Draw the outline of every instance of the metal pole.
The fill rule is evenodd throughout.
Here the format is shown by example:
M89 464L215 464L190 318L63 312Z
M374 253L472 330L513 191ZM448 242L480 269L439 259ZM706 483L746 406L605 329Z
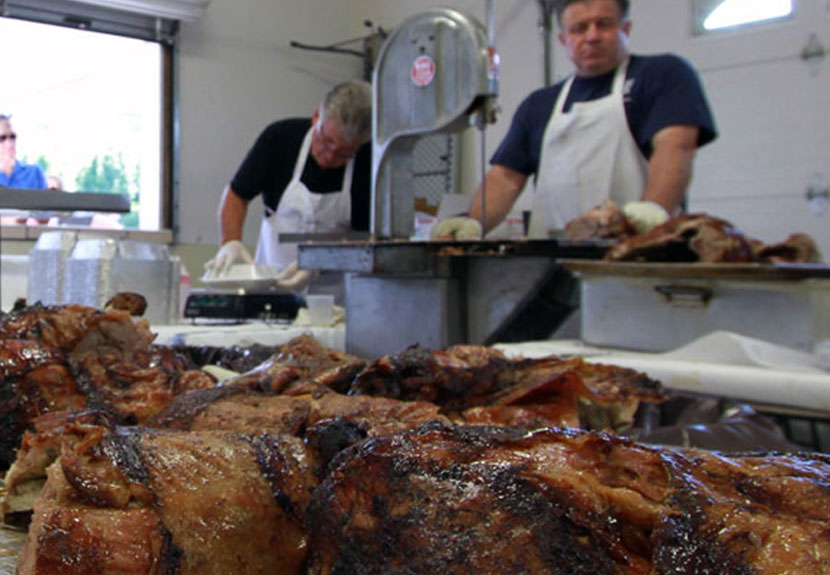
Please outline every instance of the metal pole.
M542 35L544 62L544 69L543 73L545 86L552 86L552 70L553 66L552 59L553 23L552 12L553 14L555 0L538 0L541 12L540 25Z
M488 46L495 46L495 28L494 9L494 5L493 0L486 0L487 25L488 37Z
M488 114L487 105L479 112L479 124L481 143L480 149L481 191L481 205L480 222L482 230L482 236L486 235L486 217L487 213L486 206L486 146L485 129L487 121L486 115ZM495 48L495 29L494 6L493 0L486 0L487 29L488 35L488 48Z

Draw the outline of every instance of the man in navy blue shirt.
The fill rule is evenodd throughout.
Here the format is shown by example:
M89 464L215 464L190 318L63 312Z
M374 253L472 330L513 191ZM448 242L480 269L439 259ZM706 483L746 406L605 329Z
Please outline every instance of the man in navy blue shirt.
M555 85L535 91L526 98L516 112L509 131L491 160L491 167L485 177L486 205L485 233L505 218L531 175L536 179L530 228L531 237L544 238L610 197L620 206L640 233L662 222L681 207L691 176L696 149L716 138L716 127L697 74L685 60L673 55L637 56L630 53L628 43L631 25L628 0L562 0L556 9L560 41L577 69L574 75ZM469 217L481 220L481 187L472 201Z
M9 116L0 115L0 187L20 189L47 189L46 179L42 169L37 165L24 164L16 160L16 143L17 135L13 130Z

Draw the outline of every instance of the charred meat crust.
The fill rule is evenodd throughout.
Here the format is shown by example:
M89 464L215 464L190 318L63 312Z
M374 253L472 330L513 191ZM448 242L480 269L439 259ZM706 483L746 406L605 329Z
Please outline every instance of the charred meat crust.
M305 510L317 481L313 453L297 438L271 434L242 434L230 432L183 432L135 427L107 429L90 426L78 430L78 441L64 449L36 506L24 553L23 573L87 575L94 573L135 573L221 574L237 572L240 565L259 565L265 572L298 573L306 555L306 535L303 527ZM137 560L127 571L122 561L127 552Z
M0 419L3 423L3 431L0 435L0 469L6 469L13 460L23 434L29 427L32 419L48 411L79 408L84 404L63 354L34 341L8 340L0 348Z
M646 233L630 237L610 249L605 256L605 260L616 261L698 262L706 263L727 262L753 262L753 253L750 241L728 221L703 214L682 214L658 226Z
M830 572L826 505L830 500L826 475L830 470L830 457L807 454L736 455L728 457L707 452L683 452L646 447L606 434L549 429L523 434L513 430L488 427L448 427L431 423L416 431L369 439L340 453L312 499L307 522L312 541L308 572L315 574L412 572L474 573L491 572L530 573L701 574L730 573L745 575L768 572Z

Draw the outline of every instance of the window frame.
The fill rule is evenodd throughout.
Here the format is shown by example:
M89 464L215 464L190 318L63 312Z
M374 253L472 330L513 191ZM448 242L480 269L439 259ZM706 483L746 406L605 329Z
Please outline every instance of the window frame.
M692 14L692 33L694 37L702 37L744 30L752 30L766 26L773 26L790 21L796 18L797 13L799 6L798 0L792 0L792 11L788 14L784 16L755 21L709 30L704 27L704 21L712 12L716 7L728 0L691 0ZM828 6L828 10L830 10L830 0L827 0Z
M161 58L160 135L159 221L154 229L134 230L152 232L172 230L175 240L177 224L178 168L178 130L179 116L177 96L177 60L179 33L179 21L63 0L0 0L0 17L22 20L34 23L61 26L85 31L102 33L154 42L160 45Z

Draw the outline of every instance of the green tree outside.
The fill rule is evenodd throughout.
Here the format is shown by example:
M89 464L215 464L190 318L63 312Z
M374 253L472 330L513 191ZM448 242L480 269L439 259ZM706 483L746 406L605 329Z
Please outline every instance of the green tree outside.
M121 224L126 228L138 228L138 175L139 171L137 167L133 179L129 178L126 168L120 154L114 157L108 153L102 157L97 155L87 167L81 169L75 179L77 190L85 192L119 194L129 197L131 205L131 212L121 216Z
M35 163L39 165L47 176L50 175L50 164L44 155L40 155Z

